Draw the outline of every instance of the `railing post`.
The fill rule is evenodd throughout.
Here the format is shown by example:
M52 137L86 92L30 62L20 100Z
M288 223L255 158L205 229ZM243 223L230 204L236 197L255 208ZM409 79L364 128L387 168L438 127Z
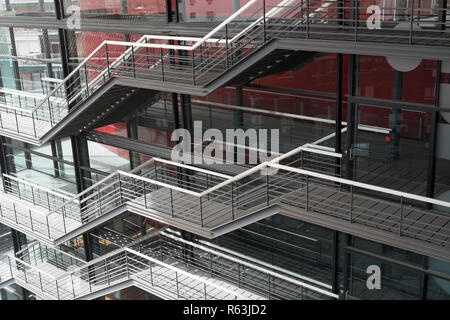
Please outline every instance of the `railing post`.
M109 270L107 261L105 258L105 265L106 273L108 287L110 285L110 281Z
M163 83L165 81L164 70L164 66L163 55L162 48L160 48L160 57L161 65L162 75L162 79Z
M57 278L55 282L56 286L56 291L58 300L60 300L60 297L58 284L58 280Z
M402 236L402 232L403 216L403 196L401 196L400 201L400 213L399 230L399 235L400 237Z
M51 238L50 233L50 228L49 224L48 215L46 215L46 220L48 232L48 237Z
M207 300L207 294L206 283L204 283L204 299Z
M235 203L234 196L234 182L232 182L231 185L231 201L232 217L232 221L234 221L234 201Z
M173 198L173 191L174 190L170 189L170 194L171 210L171 215L173 219L174 217L174 213Z
M414 15L414 0L411 0L411 15L410 19L411 19L410 27L410 31L409 44L412 45L413 43L413 31Z
M149 261L150 279L151 277L150 281L151 279L151 283L152 287L154 285L153 282L153 274L152 270L151 261Z
M270 205L270 201L269 186L269 175L267 171L266 173L266 205L268 206Z
M32 199L33 204L35 205L36 204L35 201L34 191L34 187L31 187Z
M119 194L120 204L123 204L122 192L122 188L120 174L119 172L118 176L119 190Z
M308 211L309 205L309 176L306 176L306 211Z
M14 202L13 204L13 208L15 216L15 221L17 225L18 223L17 212L16 207Z
M132 57L133 71L133 75L135 79L136 77L135 61L134 54L134 47L133 45L131 47Z
M62 210L62 216L63 222L64 232L66 235L67 231L66 227L65 212L65 208L63 205Z
M266 42L266 5L265 0L263 0L263 40L265 44Z
M194 87L196 85L196 81L195 66L195 50L192 50L192 69L193 79L193 83Z
M353 209L353 185L351 185L350 188L350 223L352 223Z
M35 120L34 111L32 114L32 121L33 125L34 137L37 138L36 127Z
M87 68L87 64L85 64L84 67L85 71L85 75L86 89L87 96L89 96L89 77Z
M50 99L48 99L48 105L49 111L50 123L52 127L54 123L53 121L53 117L51 108Z
M102 208L100 194L100 189L98 184L97 187L97 198L98 212L99 212L98 216L101 216L102 214Z
M17 116L17 112L18 111L14 110L16 125L16 129L18 133L20 133L19 128L18 120Z
M73 278L73 273L70 274L71 277L72 291L74 299L76 297Z
M29 283L27 281L26 271L26 267L24 264L23 267L24 277L25 283Z
M229 67L229 51L228 34L228 25L225 25L225 32L226 48L226 66L228 70Z
M202 196L199 197L200 213L201 226L202 228L204 227L203 216L202 200Z
M177 298L179 298L179 291L178 276L178 272L175 273L176 277L176 282L177 294Z
M240 264L238 264L237 273L238 271L238 288L242 287L241 286L241 279L240 268Z
M11 260L9 256L8 257L8 263L10 267L10 272L11 278L14 278L12 268Z
M43 288L42 279L41 272L38 272L39 276L40 285L41 289L41 292L44 292Z
M354 3L355 3L354 14L354 41L357 42L358 37L358 33L359 15L359 0L355 0Z
M126 263L127 277L129 280L130 276L128 261L128 255L126 250L125 252L125 259Z
M111 73L110 69L109 58L108 48L108 44L105 44L105 48L107 63L108 76L111 77Z
M308 40L309 38L309 11L310 7L309 4L310 4L309 0L306 0L307 11L306 20L307 38Z
M29 209L29 216L31 229L34 233L33 225L33 222L31 213L31 209Z

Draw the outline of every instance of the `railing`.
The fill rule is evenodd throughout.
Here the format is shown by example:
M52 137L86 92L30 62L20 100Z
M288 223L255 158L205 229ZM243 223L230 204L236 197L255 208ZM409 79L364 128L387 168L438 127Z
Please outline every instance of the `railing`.
M0 217L16 224L30 225L51 238L52 227L57 229L58 236L96 219L124 205L127 210L138 212L149 212L161 218L203 230L213 230L272 205L279 204L315 213L327 215L350 222L393 233L399 236L422 240L441 246L449 246L450 218L448 214L450 203L443 201L339 178L342 171L342 155L323 150L302 146L283 155L254 167L236 176L231 177L193 167L155 158L129 173L117 171L95 184L84 192L67 201L60 207L50 212L45 221L32 219L31 210L7 201L1 205ZM73 225L73 217L79 216L78 224Z
M10 115L2 122L9 125L3 129L39 139L72 110L95 92L112 77L120 76L197 86L204 86L263 46L272 39L285 38L296 38L394 43L436 45L450 46L450 39L445 20L447 8L425 8L417 6L417 1L409 1L406 8L381 8L381 30L368 28L367 21L373 12L367 13L367 7L359 6L359 1L351 2L300 0L251 0L218 26L202 38L154 36L145 36L135 42L105 41L98 47L65 79L60 83L36 106L31 111L27 106L28 113L4 105ZM61 90L65 92L65 99L61 99Z
M5 192L27 202L12 201L15 199L4 198L0 206L0 219L9 224L19 225L43 236L47 239L55 240L80 227L130 202L138 203L148 208L150 204L146 200L149 193L164 188L170 192L191 195L196 195L212 186L222 182L231 177L229 176L194 167L156 158L152 158L130 172L116 171L76 196L71 197L15 177L4 175L6 188ZM30 202L37 207L42 207L42 210L26 204Z
M283 165L271 162L267 165L279 171L270 179L278 179L283 182L277 186L269 185L269 191L274 201L298 209L306 210L307 212L325 215L352 223L368 226L374 229L385 231L401 237L421 240L440 246L450 247L450 217L448 213L450 209L450 203L448 202L359 182Z
M68 193L64 193L60 191L56 191L20 178L5 174L3 174L5 187L4 192L15 196L22 200L26 200L34 205L42 207L51 211L58 208L66 201L72 198ZM80 213L69 216L73 219L78 220L80 219ZM74 206L79 206L79 203L74 202Z
M84 263L66 253L37 244L31 245L21 251L17 257L10 255L2 258L3 264L9 266L10 275L20 284L37 293L53 299L79 299L116 284L131 280L145 287L153 289L167 297L175 299L197 299L201 300L222 299L338 299L337 295L317 286L277 273L265 268L188 241L190 248L186 251L185 240L174 236L158 232L147 239L137 241L131 246L113 251L88 263Z

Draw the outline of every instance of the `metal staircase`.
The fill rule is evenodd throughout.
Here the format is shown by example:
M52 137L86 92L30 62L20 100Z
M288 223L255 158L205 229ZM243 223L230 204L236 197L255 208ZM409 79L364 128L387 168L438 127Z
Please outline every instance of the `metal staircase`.
M161 229L127 246L111 252L87 263L55 248L51 248L35 242L19 252L16 256L8 255L0 258L0 271L4 271L2 281L13 281L41 297L54 300L79 299L93 299L129 286L135 286L165 299L213 300L242 299L248 300L271 299L301 299L309 300L338 299L337 295L322 287L294 277L281 274L259 265L183 239Z
M265 162L235 176L229 176L198 168L155 158L145 163L131 172L116 171L73 198L56 196L49 192L25 183L20 180L8 179L6 193L1 193L0 222L51 245L60 244L84 232L88 231L125 212L130 212L209 238L214 238L276 214L286 214L320 225L337 228L346 232L369 235L378 241L395 244L415 251L427 250L428 254L447 259L450 255L450 218L448 214L450 203L417 195L340 178L342 170L341 155L307 146L301 146L270 161Z
M405 39L409 45L419 44L449 46L448 32L437 22L438 29L423 28L420 32L413 28L416 22L420 24L424 9L411 7L409 15L401 17L411 21L410 30L394 29L401 22L395 12L406 9L394 9L383 15L383 30L367 30L365 8L345 3L345 7L339 7L336 1L323 1L285 0L281 1L251 0L223 22L202 38L158 36L145 36L135 42L105 41L98 47L63 81L59 84L41 101L18 106L4 103L0 105L0 134L32 144L40 145L50 140L91 128L106 114L111 114L125 108L129 111L137 105L131 99L136 96L136 101L150 100L159 92L175 92L203 96L227 84L242 85L259 77L306 64L318 55L314 50L300 51L280 47L278 40L285 38L322 40L363 41L386 43L403 43ZM430 12L439 14L439 9L433 8ZM92 114L100 117L92 120Z
M240 223L247 224L279 212L271 207L272 203L269 198L268 177L260 174L265 164L260 165L233 177L187 165L161 159L153 158L130 172L117 171L72 198L42 187L5 174L5 193L1 193L0 222L32 236L36 239L51 245L60 244L113 218L128 211L208 237L214 237L226 231L228 227L238 228ZM300 146L294 152L276 159L294 167L299 166L322 172L333 174L341 165L334 162L340 160L340 154ZM274 188L278 186L282 189L282 180L276 178L270 182ZM313 159L314 154L320 159Z

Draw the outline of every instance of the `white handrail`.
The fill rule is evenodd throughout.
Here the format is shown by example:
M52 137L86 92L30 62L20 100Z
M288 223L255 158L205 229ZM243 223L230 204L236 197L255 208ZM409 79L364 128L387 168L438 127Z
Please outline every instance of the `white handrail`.
M272 271L263 267L258 266L251 263L243 260L237 257L229 256L223 253L218 251L186 240L167 233L164 231L160 232L165 236L180 242L187 244L191 246L196 247L202 250L224 258L236 263L243 265L256 270L276 277L299 286L301 286L320 293L334 298L338 298L339 296L328 291L320 288L318 288L306 283L280 274Z
M450 202L435 199L413 194L396 190L391 189L368 184L346 179L323 174L321 173L306 170L297 168L293 168L288 166L277 164L272 162L267 164L268 166L287 171L318 178L326 180L340 183L369 190L383 193L400 197L406 198L423 202L433 204L450 208Z
M72 198L70 196L59 193L51 189L41 186L37 184L32 183L20 178L15 177L7 174L3 174L3 176L7 178L18 182L41 190L45 192L49 193L53 195L58 196L67 200Z

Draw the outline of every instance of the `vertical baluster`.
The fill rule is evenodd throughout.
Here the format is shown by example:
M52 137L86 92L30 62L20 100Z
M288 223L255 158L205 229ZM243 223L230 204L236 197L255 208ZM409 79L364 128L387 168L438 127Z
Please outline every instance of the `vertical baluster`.
M192 50L192 71L193 79L193 83L194 87L196 85L196 81L195 66L195 50Z
M309 209L309 176L306 176L306 211L310 210Z
M163 52L162 50L164 49L160 48L160 57L161 65L162 75L162 79L163 83L165 81L164 68Z
M111 77L111 73L109 59L108 44L105 44L105 48L106 54L107 64L108 76Z
M350 223L352 223L353 213L353 185L351 185L350 188Z
M176 280L177 297L177 298L181 297L179 295L179 289L178 276L178 272L175 272Z
M263 0L263 42L266 43L266 38L267 40L266 33L266 5L265 0Z
M135 60L134 51L134 47L132 44L131 49L132 59L133 71L133 75L135 79L136 77L136 73Z
M202 199L202 196L199 197L200 214L201 227L203 228L204 224L203 217Z
M414 0L411 0L411 15L410 20L411 18L410 29L409 44L412 45L413 43L413 35L414 17Z
M400 198L400 213L399 230L399 236L402 236L402 232L403 216L403 204L404 200L402 195Z
M225 25L225 34L226 50L226 67L228 70L229 66L229 51L228 34L228 25Z
M171 212L172 218L175 218L174 213L173 197L173 191L174 190L170 189L170 196L171 208Z

